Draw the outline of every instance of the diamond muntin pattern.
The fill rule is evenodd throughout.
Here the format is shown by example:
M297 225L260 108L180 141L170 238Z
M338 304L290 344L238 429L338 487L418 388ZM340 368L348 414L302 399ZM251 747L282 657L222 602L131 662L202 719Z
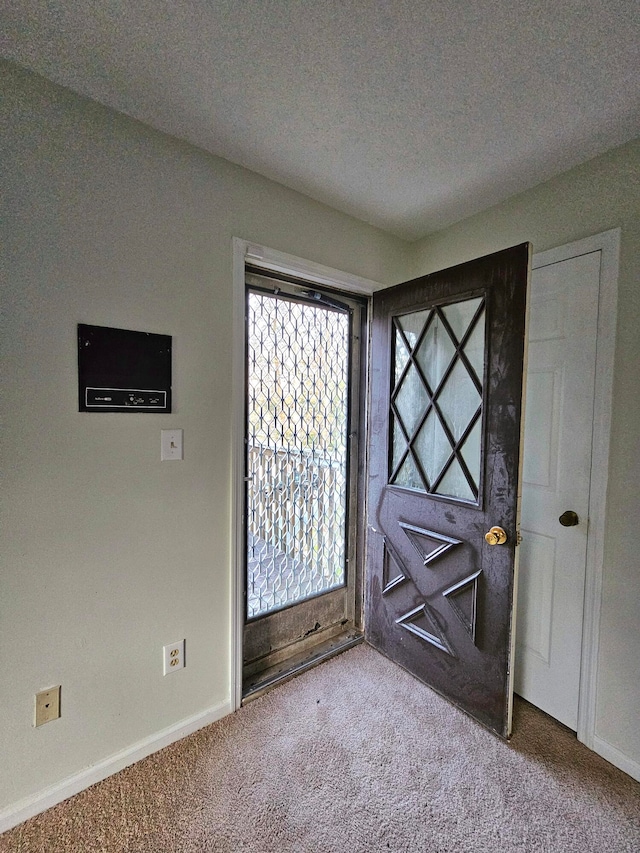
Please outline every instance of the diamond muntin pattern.
M482 429L483 367L485 342L485 305L482 296L394 318L394 383L391 394L391 412L390 483L435 494L477 503L479 493Z
M251 619L345 584L346 544L349 321L348 313L252 290L247 302L247 617Z

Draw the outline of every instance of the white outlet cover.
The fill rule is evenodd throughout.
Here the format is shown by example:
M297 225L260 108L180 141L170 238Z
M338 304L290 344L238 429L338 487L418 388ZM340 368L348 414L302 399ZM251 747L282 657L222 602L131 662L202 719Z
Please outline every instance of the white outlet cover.
M183 429L174 429L172 430L161 430L161 461L179 460L183 459Z
M185 667L185 639L163 646L163 675L173 673Z

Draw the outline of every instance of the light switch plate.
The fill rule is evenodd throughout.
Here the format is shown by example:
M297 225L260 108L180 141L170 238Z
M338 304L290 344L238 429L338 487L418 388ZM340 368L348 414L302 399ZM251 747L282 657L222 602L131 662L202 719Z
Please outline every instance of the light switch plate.
M178 460L183 460L183 429L174 429L172 430L161 430L161 461Z

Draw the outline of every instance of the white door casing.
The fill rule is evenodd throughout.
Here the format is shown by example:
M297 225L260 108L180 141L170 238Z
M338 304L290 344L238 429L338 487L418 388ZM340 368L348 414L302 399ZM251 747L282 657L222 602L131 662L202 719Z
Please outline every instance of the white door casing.
M233 327L234 331L233 370L233 434L231 524L231 559L233 568L230 599L232 632L230 670L230 696L233 709L237 710L242 705L242 676L243 654L245 550L243 517L244 509L244 488L245 348L245 320L246 264L258 269L279 272L314 284L332 287L348 293L369 296L380 287L379 283L238 238L232 237L234 298Z
M527 411L524 448L524 470L515 685L515 691L577 732L580 740L594 748L596 670L609 433L619 231L611 231L535 256L531 296ZM566 510L575 510L581 522L575 527L562 527L557 518Z

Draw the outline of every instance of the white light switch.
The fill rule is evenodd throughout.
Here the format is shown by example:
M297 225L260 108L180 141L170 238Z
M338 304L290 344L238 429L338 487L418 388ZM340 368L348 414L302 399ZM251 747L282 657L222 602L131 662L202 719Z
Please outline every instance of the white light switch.
M161 430L161 461L174 460L183 460L183 429L176 429L174 430Z

